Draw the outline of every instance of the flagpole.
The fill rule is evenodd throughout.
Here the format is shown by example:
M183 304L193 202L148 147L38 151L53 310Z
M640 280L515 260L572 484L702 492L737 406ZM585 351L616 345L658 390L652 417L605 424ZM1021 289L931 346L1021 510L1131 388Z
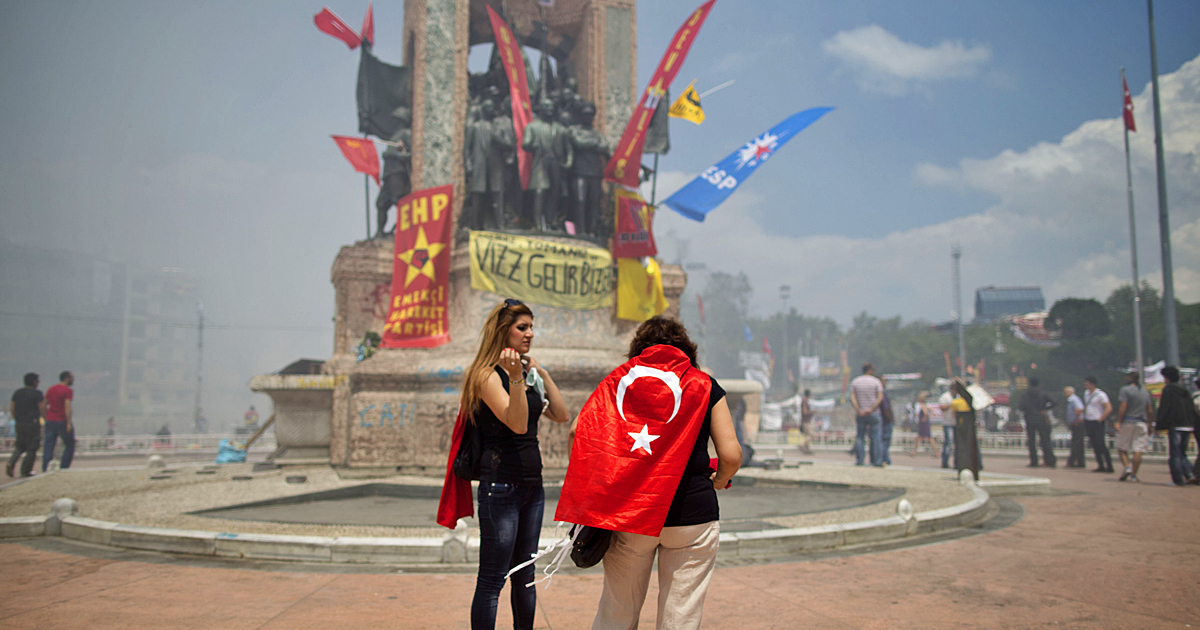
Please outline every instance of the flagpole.
M1173 266L1170 245L1170 235L1161 117L1155 35L1152 0L1147 0L1150 42L1155 138L1158 197L1163 289L1162 298L1166 338L1166 352L1165 361L1167 365L1180 366L1180 359L1173 276Z
M1144 378L1144 358L1142 330L1140 312L1140 296L1138 262L1135 219L1129 144L1129 125L1125 118L1126 109L1125 92L1127 84L1125 79L1124 68L1121 67L1123 121L1127 179L1127 197L1129 218L1131 259L1133 284L1133 306L1136 358L1135 363L1139 380Z
M656 190L658 167L658 162L659 154L655 153L654 156L654 163L652 181L652 187L650 205L655 206Z
M371 240L370 225L370 214L369 191L369 175L364 173L364 191L365 207L366 229L367 239Z

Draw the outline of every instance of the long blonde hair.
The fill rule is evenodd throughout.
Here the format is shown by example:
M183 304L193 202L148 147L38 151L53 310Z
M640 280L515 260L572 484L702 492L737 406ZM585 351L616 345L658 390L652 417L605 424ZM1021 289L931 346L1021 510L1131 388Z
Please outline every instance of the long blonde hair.
M510 329L522 314L533 318L533 313L525 304L511 300L500 304L491 311L485 321L480 334L481 340L475 359L464 374L460 404L469 421L473 421L474 412L478 409L484 384L494 366L498 363L501 353L507 346L507 339Z

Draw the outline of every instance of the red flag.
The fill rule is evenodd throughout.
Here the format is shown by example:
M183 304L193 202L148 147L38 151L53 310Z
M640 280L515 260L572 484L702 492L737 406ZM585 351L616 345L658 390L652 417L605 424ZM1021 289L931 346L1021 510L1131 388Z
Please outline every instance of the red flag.
M493 30L496 46L500 53L510 88L511 104L517 154L519 175L522 189L528 190L531 172L532 155L522 148L525 128L532 121L532 114L525 67L519 43L506 23L488 4L487 9Z
M1133 105L1130 92L1124 77L1122 77L1124 96L1124 110L1123 114L1125 126L1128 131L1137 132L1133 112Z
M326 7L320 12L314 16L314 23L319 30L346 43L352 51L359 46L361 39L343 20Z
M447 468L437 513L436 522L440 525L453 529L456 525L458 519L473 516L473 500L470 481L461 478L453 473L453 463L460 447L465 426L466 420L460 407L452 432L452 437L447 464Z
M685 353L671 346L656 344L608 374L581 410L568 468L554 520L652 536L659 535L707 411L712 382L706 374L692 367Z
M361 31L361 38L369 44L373 46L374 41L374 33L373 12L372 3L369 2Z
M388 318L385 322L381 346L387 348L431 348L450 342L448 327L448 297L453 184L413 192L400 200L396 205L395 254Z
M762 347L763 351L769 355L773 356L772 350L765 334L763 335L762 342Z
M372 176L379 185L380 182L380 163L373 141L367 138L361 138L331 135L343 154L353 167L355 171Z
M701 326L706 326L705 315L704 306L701 294L697 293L697 299L699 310Z
M616 192L616 206L615 229L612 252L614 258L638 258L657 255L657 250L652 230L655 208L647 204L638 193L618 188Z
M708 0L691 15L675 34L632 115L604 172L605 178L634 189L639 185L639 173L646 133L659 101L664 96L683 63L698 32L716 0Z

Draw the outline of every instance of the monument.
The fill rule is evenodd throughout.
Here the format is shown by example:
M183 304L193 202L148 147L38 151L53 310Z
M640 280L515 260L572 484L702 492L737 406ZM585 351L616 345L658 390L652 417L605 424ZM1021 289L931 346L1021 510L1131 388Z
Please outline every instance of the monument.
M262 375L250 387L275 398L277 427L288 434L306 436L304 444L280 440L280 448L303 451L304 457L280 462L328 462L336 467L434 472L445 466L463 371L473 358L482 322L488 311L508 296L472 288L468 233L481 228L538 239L548 247L570 251L609 246L614 202L601 188L604 163L630 117L636 93L635 0L557 0L551 8L532 0L405 0L404 9L405 80L411 85L410 108L395 113L401 123L392 137L405 142L385 157L384 175L408 175L408 181L392 184L400 192L452 185L452 242L448 258L448 288L448 343L431 348L381 348L360 361L359 345L368 333L382 334L390 307L395 250L393 240L381 237L344 246L334 261L331 274L336 296L334 347L319 376ZM553 375L573 416L598 382L622 361L636 323L616 318L615 260L603 277L611 305L585 310L528 302L535 315L535 337L532 353ZM466 62L471 47L494 44L488 5L500 15L526 51L524 60L536 117L526 129L525 145L533 154L534 170L524 191L517 171L508 84L496 52L486 73L469 75ZM565 467L569 447L568 426L541 422L539 438L547 468ZM679 266L662 267L663 290L670 305L665 315L677 317L686 278ZM534 50L542 73L534 75L529 50ZM378 204L381 216L395 203L390 197Z

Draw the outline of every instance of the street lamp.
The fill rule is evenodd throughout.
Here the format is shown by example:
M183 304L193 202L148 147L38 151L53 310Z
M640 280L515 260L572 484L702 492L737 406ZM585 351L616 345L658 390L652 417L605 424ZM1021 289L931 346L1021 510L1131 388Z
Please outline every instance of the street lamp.
M787 394L791 394L790 382L788 379L788 349L789 345L788 334L789 313L787 303L790 296L790 285L780 285L780 296L783 302L783 375Z

